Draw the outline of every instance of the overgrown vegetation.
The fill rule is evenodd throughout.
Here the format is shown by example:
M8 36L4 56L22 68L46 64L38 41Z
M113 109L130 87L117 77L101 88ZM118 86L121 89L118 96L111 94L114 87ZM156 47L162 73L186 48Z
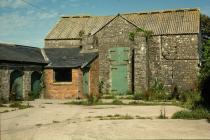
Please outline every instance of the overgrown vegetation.
M200 72L200 78L199 76L200 82L200 87L203 99L204 99L203 101L205 105L210 106L210 73L210 17L209 17L205 15L201 15L201 25L202 43L202 49L201 51L203 55L202 56L202 64Z
M21 109L24 109L34 107L29 104L29 101L26 105L22 104L22 102L14 102L10 104L9 107Z
M197 107L199 108L196 108L192 110L187 110L179 111L173 114L172 119L206 119L210 117L210 115L207 109L206 109L202 107Z
M148 41L148 40L151 36L153 33L152 31L141 29L143 28L135 28L137 29L133 32L130 32L129 35L129 40L134 41L135 39L136 34L140 32L142 32L143 33L145 38L146 38L146 41Z

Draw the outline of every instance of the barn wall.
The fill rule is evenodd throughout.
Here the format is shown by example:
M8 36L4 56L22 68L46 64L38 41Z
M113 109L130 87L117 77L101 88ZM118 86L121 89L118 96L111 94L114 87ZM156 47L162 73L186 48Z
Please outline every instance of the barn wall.
M129 33L136 30L136 27L125 20L119 16L107 25L101 30L96 34L96 36L98 40L99 63L99 77L100 81L103 81L104 83L103 87L102 92L106 93L110 93L111 91L111 79L110 74L111 76L110 70L111 72L110 67L109 54L108 50L111 48L116 47L131 47L130 52L128 64L128 73L127 77L129 88L129 90L132 90L132 75L131 70L132 49L136 44L129 40Z
M54 74L53 69L46 69L44 70L45 88L45 96L46 98L55 99L66 99L73 98L82 97L82 72L79 68L77 69L72 69L72 82L65 82L55 83L54 80Z
M152 85L156 79L160 80L164 85L170 89L176 86L181 90L189 90L194 88L195 86L195 82L197 81L197 77L199 73L199 51L198 53L199 47L199 42L198 35L196 34L193 34L189 35L172 35L156 36L152 37L151 42L149 48L149 62L150 74L151 76L149 77L150 81L150 85Z

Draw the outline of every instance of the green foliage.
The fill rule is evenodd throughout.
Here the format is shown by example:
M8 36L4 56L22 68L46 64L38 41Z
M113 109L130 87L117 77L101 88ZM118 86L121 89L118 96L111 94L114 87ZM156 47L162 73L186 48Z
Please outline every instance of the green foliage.
M99 101L100 103L100 95L99 95L89 94L91 95L87 95L87 104L89 105L93 105L98 103Z
M25 105L22 104L22 102L14 102L10 104L9 107L21 109L25 109L27 108L34 107L30 105L29 102Z
M129 34L129 40L134 41L135 35L135 33L131 32Z
M201 96L200 92L196 91L187 91L185 92L184 92L179 95L179 99L182 103L184 107L190 109L194 109L198 106L199 106L200 103L202 99Z
M150 97L154 100L167 100L169 98L169 94L162 83L158 80L155 80L154 84L153 84L150 89L152 96Z
M138 32L143 32L146 39L148 42L148 40L151 36L153 33L152 31L141 29L143 28L136 28L135 32L130 32L129 35L129 40L134 41L135 37Z
M201 15L201 25L202 43L202 54L203 52L202 59L202 66L201 66L199 79L200 81L200 88L202 92L202 95L204 99L204 103L207 105L210 105L210 86L209 88L210 80L210 17L209 17L205 15Z
M124 104L122 101L117 98L115 98L112 102L112 104L116 105L120 105Z
M191 111L186 110L182 111L179 111L173 114L172 119L206 119L208 118L210 114L209 114L208 110L204 109L206 108L198 107L200 108L197 108Z
M80 30L79 33L79 37L81 37L85 34L84 30Z

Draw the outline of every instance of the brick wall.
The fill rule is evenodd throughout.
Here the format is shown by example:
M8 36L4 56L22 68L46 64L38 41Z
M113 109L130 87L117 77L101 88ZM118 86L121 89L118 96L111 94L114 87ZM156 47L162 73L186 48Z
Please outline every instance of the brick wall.
M53 69L46 69L44 70L45 88L45 96L46 98L59 99L63 99L74 98L81 97L82 95L81 82L82 84L82 72L79 68L77 69L72 69L72 82L59 82L55 83L54 80L54 76Z

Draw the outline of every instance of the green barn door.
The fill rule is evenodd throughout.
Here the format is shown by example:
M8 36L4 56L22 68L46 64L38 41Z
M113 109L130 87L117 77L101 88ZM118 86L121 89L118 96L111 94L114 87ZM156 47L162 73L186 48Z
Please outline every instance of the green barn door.
M23 98L23 72L21 71L16 70L12 72L10 76L10 99L13 100L22 100Z
M89 93L89 68L84 68L83 71L83 93L86 97Z
M39 97L41 90L41 74L40 73L35 71L35 72L32 73L31 78L31 96L34 98L39 98Z
M129 48L125 47L115 47L117 48L112 48L109 50L111 63L111 91L120 94L125 94L128 90L127 67L128 64Z

